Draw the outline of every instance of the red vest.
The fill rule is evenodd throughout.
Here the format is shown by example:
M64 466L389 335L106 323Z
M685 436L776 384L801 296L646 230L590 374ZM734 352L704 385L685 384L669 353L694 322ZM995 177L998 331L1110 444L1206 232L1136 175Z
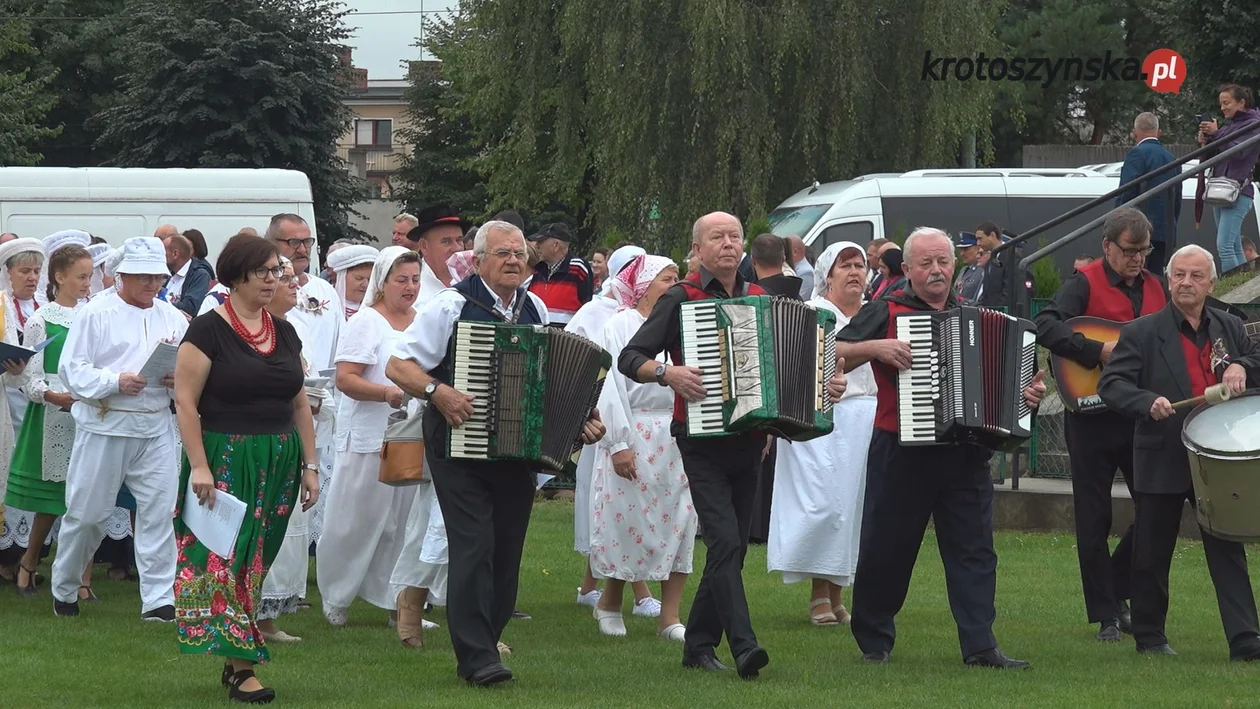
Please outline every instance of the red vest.
M1207 387L1218 383L1215 373L1211 366L1211 354L1212 350L1210 340L1201 348L1196 347L1193 341L1181 334L1180 338L1186 363L1188 378L1191 385L1191 397L1202 396Z
M870 360L877 386L877 405L874 428L896 434L899 430L898 399L897 383L899 370L878 360ZM888 329L885 335L886 339L896 339L896 316L901 313L919 312L912 308L899 302L888 300Z
M1099 259L1078 270L1085 276L1090 287L1090 296L1084 316L1095 317L1122 323L1134 320L1132 303L1126 294L1118 288L1111 285L1104 269L1104 259ZM1151 314L1161 310L1166 304L1163 287L1152 273L1144 269L1142 273L1143 301L1140 316Z
M699 270L689 274L679 282L687 296L687 301L694 301L710 299L715 297L701 288ZM674 421L685 425L686 419L686 401L675 392L673 417ZM671 362L677 364L683 362L680 339L667 352ZM757 296L767 294L759 285L746 283L744 296Z

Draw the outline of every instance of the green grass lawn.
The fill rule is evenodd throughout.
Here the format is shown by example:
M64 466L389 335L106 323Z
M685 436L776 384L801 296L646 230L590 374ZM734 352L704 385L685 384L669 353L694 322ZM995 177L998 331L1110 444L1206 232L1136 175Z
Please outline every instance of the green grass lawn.
M944 707L1260 707L1260 665L1231 664L1200 545L1181 543L1174 562L1169 636L1179 658L1149 658L1136 655L1132 641L1104 646L1093 639L1096 626L1085 625L1073 538L1063 535L1003 534L998 537L999 569L997 635L1004 651L1033 663L1031 672L968 670L962 665L933 537L926 540L905 611L898 617L900 636L891 665L866 667L847 628L814 628L807 622L808 587L787 585L765 571L765 547L751 548L745 574L754 624L772 662L755 683L739 680L732 672L714 676L680 669L680 647L655 638L655 621L627 616L629 638L602 638L588 611L573 604L583 564L571 550L571 502L537 503L522 568L519 606L535 618L510 623L505 638L517 651L508 661L518 681L498 690L473 690L457 680L446 628L427 633L424 651L405 650L386 626L387 612L357 603L346 628L330 628L316 609L285 618L281 627L306 639L298 645L273 647L273 662L260 672L285 706L374 707L482 706L541 707ZM0 707L197 707L226 705L226 692L218 685L219 659L179 655L173 625L141 623L136 584L101 580L95 584L102 602L84 605L78 619L54 618L47 589L34 599L20 599L11 587L0 591L0 645L6 681L0 693ZM703 545L697 545L696 573L689 583L684 617L702 565ZM319 606L312 572L311 599ZM445 625L440 609L432 619Z

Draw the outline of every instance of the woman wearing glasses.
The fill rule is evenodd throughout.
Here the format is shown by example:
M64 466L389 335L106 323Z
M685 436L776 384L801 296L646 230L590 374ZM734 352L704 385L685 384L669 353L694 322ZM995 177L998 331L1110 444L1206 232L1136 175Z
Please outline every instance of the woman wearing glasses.
M316 572L327 622L339 626L346 624L348 609L356 596L382 609L396 611L396 590L391 585L391 577L404 542L406 524L417 492L411 487L392 487L379 481L380 453L389 414L403 405L403 392L385 376L385 369L399 337L417 315L413 307L420 285L420 255L401 246L384 248L376 259L361 308L347 323L336 354L336 387L342 394L337 413L337 467L328 490L324 525L316 550Z
M191 323L178 354L175 397L185 453L181 469L175 526L179 562L175 580L176 616L181 652L192 654L215 654L228 658L221 678L232 700L262 704L275 698L275 690L264 688L254 674L254 664L268 662L269 654L258 621L264 579L285 539L290 516L298 506L307 511L319 496L313 419L303 380L302 344L292 324L271 315L265 307L275 298L285 272L273 243L255 237L238 235L228 242L218 258L218 277L232 289L222 305ZM227 493L246 504L246 514L234 547L226 558L208 550L182 520L184 497L190 484L199 504L213 508L217 492Z

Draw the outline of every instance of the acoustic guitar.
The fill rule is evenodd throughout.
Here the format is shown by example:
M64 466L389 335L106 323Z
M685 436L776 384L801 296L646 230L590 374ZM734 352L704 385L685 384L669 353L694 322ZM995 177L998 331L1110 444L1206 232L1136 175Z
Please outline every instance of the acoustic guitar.
M1105 410L1105 406L1097 392L1101 368L1088 369L1075 361L1052 354L1048 358L1062 400L1067 410L1077 413L1087 413ZM1063 322L1074 332L1082 334L1085 338L1106 343L1118 340L1123 323L1116 322L1101 318L1081 316ZM1260 343L1260 321L1244 324L1245 335Z

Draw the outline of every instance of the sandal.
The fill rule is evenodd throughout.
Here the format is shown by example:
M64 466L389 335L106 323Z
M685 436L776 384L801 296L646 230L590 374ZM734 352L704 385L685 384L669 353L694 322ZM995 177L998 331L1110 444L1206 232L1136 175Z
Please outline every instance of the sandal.
M834 612L830 608L830 598L817 598L812 601L810 607L810 620L813 625L818 626L832 626L839 625L840 622ZM828 606L828 610L824 612L815 612L815 609L823 605Z
M87 585L79 585L79 601L94 602L99 600L91 586ZM86 596L83 595L83 591L87 592Z
M234 701L251 704L265 704L275 700L276 694L274 689L264 687L260 689L251 691L240 690L241 685L250 678L256 678L254 671L250 669L238 671L231 676L229 687L229 698Z
M512 647L501 641L497 642L497 648L500 655L505 656L511 655L513 651Z
M851 620L851 615L842 604L839 606L835 607L835 614L840 624L845 625L849 625Z
M15 574L15 583L17 584L19 596L26 597L31 597L37 595L37 575L35 570L28 568L23 564L19 563L19 570L28 574L28 582L25 586L20 584L20 574Z
M607 636L622 637L627 635L623 617L620 611L614 611L604 610L596 606L593 610L593 616L598 622L599 629L602 634Z
M680 623L676 623L666 627L657 634L662 639L679 642L685 642L685 633L686 629L684 625Z
M406 587L396 596L397 619L396 629L399 639L405 646L418 649L423 647L423 604L418 600L422 593L421 589L413 587Z

